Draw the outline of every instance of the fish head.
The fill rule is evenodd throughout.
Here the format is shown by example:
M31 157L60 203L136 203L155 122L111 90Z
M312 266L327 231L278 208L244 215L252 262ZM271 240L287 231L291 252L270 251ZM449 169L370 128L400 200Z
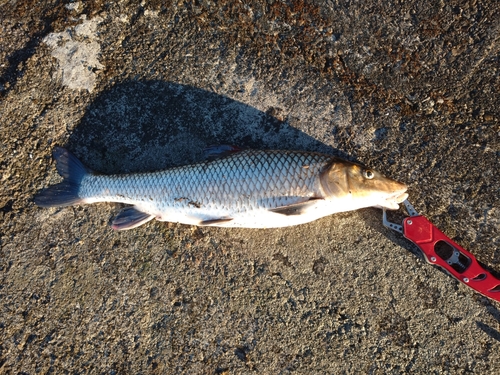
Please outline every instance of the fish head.
M327 194L327 199L341 199L345 200L351 209L367 207L376 207L390 209L399 209L399 203L404 201L408 196L406 192L407 186L404 184L384 176L379 172L361 165L339 159L335 159L330 166L326 168L321 177L322 184Z

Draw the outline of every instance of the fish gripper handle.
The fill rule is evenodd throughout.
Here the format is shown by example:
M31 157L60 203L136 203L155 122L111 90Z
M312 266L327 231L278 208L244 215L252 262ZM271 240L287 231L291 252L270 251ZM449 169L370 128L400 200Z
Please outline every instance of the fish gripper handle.
M500 280L495 277L481 266L473 255L449 238L435 226L424 216L419 215L405 218L403 221L403 226L404 236L415 244L422 251L428 263L436 265L444 269L455 278L485 296L500 302Z

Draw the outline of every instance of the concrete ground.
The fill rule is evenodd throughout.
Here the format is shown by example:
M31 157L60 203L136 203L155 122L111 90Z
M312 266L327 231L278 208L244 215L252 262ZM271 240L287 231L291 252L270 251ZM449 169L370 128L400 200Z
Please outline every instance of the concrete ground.
M55 145L65 145L93 169L105 173L155 170L199 160L204 146L223 143L259 148L301 149L327 152L361 162L410 185L410 199L418 209L492 271L500 271L500 4L489 0L430 2L420 0L355 2L351 1L151 1L40 2L0 0L0 373L11 374L251 374L402 374L500 374L500 306L424 262L412 244L381 226L381 211L374 208L334 215L303 226L263 230L202 228L155 222L127 232L115 232L107 225L120 208L112 203L43 210L32 203L36 192L60 180L50 156Z

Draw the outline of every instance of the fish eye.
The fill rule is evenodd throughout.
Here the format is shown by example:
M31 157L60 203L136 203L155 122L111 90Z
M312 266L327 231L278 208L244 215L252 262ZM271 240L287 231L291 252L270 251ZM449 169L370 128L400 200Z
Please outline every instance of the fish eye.
M368 179L373 179L374 177L374 173L370 170L364 170L363 173L364 177Z

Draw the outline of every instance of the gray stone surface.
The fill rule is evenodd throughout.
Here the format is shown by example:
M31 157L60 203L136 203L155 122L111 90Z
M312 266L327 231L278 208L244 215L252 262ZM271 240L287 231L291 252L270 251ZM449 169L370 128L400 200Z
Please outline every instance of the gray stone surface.
M265 230L201 228L154 222L132 231L114 233L107 224L120 208L111 204L52 209L38 209L31 200L37 191L59 180L50 156L54 145L66 145L89 166L102 172L147 171L199 160L202 148L213 143L231 143L250 147L318 150L358 160L410 185L410 197L416 207L487 266L500 272L500 177L500 7L496 1L330 1L313 3L302 1L199 1L38 2L0 1L0 372L8 374L65 373L137 374L352 373L390 374L411 373L500 373L500 305L481 296L424 262L411 244L381 227L381 211L374 209L336 215L299 227Z

